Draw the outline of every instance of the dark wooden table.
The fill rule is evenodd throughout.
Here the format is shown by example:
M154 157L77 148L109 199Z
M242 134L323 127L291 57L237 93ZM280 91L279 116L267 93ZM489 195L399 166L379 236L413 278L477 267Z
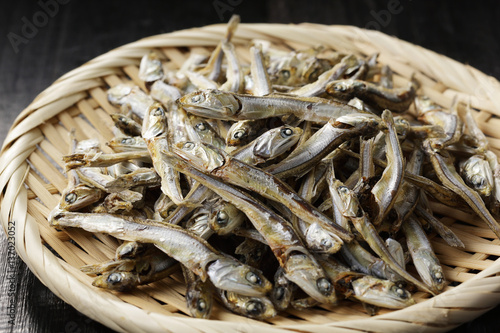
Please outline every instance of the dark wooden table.
M226 22L233 12L241 15L243 22L301 23L344 24L375 29L430 49L471 65L496 78L500 78L500 24L500 3L496 1L457 1L441 2L401 0L380 1L370 0L333 1L233 0L187 1L109 1L42 0L38 1L2 1L0 7L0 143L4 140L6 133L18 113L32 101L34 97L64 73L111 49L147 36L203 25ZM59 299L39 281L19 259L7 260L9 252L5 235L0 232L0 332L68 332L73 333L110 332L110 330L82 315ZM452 332L498 332L499 306L477 319L457 328ZM8 304L15 304L13 315L9 316Z

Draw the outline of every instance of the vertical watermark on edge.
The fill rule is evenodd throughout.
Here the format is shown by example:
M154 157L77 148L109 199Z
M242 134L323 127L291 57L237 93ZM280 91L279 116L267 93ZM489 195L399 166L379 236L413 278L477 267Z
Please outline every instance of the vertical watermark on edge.
M15 221L9 221L7 229L7 272L6 277L8 289L8 294L7 292L8 300L7 309L8 325L15 325L16 309L16 304L17 284L16 275L17 253L15 249Z

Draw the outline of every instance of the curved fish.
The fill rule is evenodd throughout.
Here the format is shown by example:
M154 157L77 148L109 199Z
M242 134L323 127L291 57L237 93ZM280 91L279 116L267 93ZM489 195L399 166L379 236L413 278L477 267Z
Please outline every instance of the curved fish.
M419 275L426 284L433 292L438 293L442 291L446 284L446 282L443 271L438 259L433 250L429 240L427 237L420 224L414 217L411 217L402 223L402 230L406 237L408 248L413 260L415 266Z
M387 152L386 150L387 162L387 166L378 182L373 187L371 191L378 207L378 213L373 219L374 225L380 225L382 221L387 215L392 207L393 207L396 200L403 181L404 173L404 161L401 149L395 128L392 113L386 109L382 114L382 118L387 127L388 131L386 138Z

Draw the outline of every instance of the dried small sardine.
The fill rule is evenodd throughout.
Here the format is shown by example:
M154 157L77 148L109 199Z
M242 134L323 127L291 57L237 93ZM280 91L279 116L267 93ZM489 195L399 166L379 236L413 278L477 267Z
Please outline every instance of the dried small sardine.
M211 281L217 288L240 293L244 295L263 295L272 289L272 285L259 270L242 264L235 259L223 254L216 250L203 239L193 233L175 225L163 224L154 221L120 217L109 214L75 213L58 210L53 212L50 218L51 225L58 227L77 227L92 232L103 232L124 240L140 241L153 244L164 252L190 269L204 281L209 277Z
M430 243L423 230L419 222L415 218L411 217L402 223L402 229L406 237L409 251L413 259L413 262L422 280L436 293L438 293L442 291L446 283L443 271L438 259L433 250Z

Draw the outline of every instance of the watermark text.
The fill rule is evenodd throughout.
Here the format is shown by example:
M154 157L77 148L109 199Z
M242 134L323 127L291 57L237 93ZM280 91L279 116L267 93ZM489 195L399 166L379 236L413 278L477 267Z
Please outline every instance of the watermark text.
M7 271L6 278L8 291L7 289L8 302L7 309L8 324L13 325L15 324L16 312L17 279L16 276L17 254L15 248L15 221L9 221L7 231Z
M219 17L220 21L225 21L226 19L225 13L228 12L233 13L236 6L240 5L243 1L244 0L213 0L212 4Z
M11 31L6 35L16 55L18 53L22 44L27 44L37 35L41 28L45 27L49 22L51 18L55 17L58 13L61 5L65 5L72 0L39 0L37 3L41 10L36 11L31 17L23 16L21 19L22 25L20 31L16 32Z

